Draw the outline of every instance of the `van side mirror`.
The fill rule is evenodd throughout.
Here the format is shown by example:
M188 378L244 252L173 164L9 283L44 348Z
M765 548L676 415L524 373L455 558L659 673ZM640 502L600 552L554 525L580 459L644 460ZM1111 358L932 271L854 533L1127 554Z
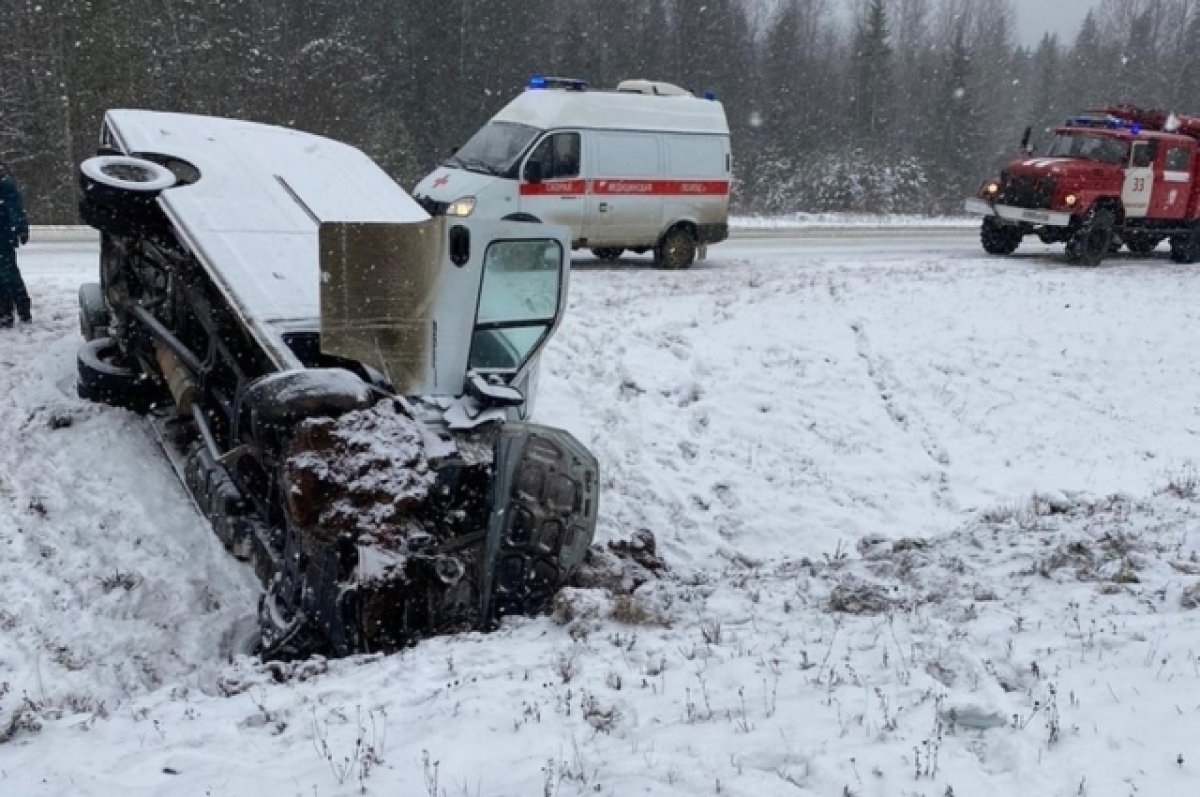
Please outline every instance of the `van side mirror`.
M467 395L471 396L484 405L495 407L517 407L525 402L525 397L520 390L510 386L493 384L477 372L471 370L468 374L464 388Z
M526 163L525 170L525 179L530 184L537 184L541 182L543 178L543 172L542 163L537 160L531 160Z

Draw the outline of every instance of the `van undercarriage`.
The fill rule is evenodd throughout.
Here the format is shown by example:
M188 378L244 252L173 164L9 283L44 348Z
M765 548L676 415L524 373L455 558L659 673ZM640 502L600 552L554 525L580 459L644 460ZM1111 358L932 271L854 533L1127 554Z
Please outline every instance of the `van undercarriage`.
M213 265L203 262L173 219L134 186L125 192L84 175L81 216L101 232L100 280L80 290L80 324L85 341L78 354L78 389L81 397L144 412L192 500L229 552L252 566L264 589L258 614L261 637L254 649L268 658L394 650L428 634L493 627L504 615L540 612L583 561L594 534L598 493L597 460L566 431L483 413L480 422L465 426L447 421L446 399L401 394L373 365L323 351L321 326L297 323L282 334L287 362L256 331L238 300L213 279ZM472 398L481 406L502 389L485 387Z

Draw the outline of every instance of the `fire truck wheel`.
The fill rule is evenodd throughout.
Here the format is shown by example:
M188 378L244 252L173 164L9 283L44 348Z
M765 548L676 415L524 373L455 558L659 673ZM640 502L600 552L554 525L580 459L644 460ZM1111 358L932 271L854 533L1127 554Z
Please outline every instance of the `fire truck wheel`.
M981 230L981 241L983 248L988 254L997 255L1009 255L1016 251L1020 244L1023 236L1021 228L1015 225L1007 225L992 217L984 218Z
M1108 253L1114 235L1115 215L1111 208L1097 207L1090 210L1067 244L1066 253L1068 261L1074 264L1091 267L1097 266Z
M620 257L624 250L618 247L601 247L590 250L597 259L605 261L615 261Z
M683 226L677 226L668 231L663 237L654 251L654 262L660 268L670 270L679 270L688 268L693 264L696 254L696 240L691 230Z
M1185 264L1192 264L1200 260L1200 229L1197 229L1186 235L1175 236L1170 239L1171 257L1174 262Z

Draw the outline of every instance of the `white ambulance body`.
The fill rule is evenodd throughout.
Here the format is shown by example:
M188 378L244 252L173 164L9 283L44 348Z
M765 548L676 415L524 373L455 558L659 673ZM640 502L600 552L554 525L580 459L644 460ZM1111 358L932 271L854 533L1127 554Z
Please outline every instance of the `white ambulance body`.
M589 91L581 81L536 77L525 92L512 101L450 158L418 184L412 194L431 214L540 221L570 228L573 248L589 248L601 259L616 259L623 251L654 252L656 262L663 268L687 268L701 247L727 238L731 167L730 137L723 106L713 99L700 98L669 84L641 80L622 82L616 91Z

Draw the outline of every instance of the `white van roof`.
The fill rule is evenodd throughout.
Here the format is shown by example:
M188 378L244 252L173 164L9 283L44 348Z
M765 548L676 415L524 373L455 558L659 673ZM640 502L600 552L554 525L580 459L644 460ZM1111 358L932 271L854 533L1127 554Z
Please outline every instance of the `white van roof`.
M629 130L665 132L700 133L728 135L729 131L723 106L719 101L697 98L688 94L657 95L632 91L602 91L558 89L529 89L517 97L498 113L493 119L528 125L544 130L563 128Z

